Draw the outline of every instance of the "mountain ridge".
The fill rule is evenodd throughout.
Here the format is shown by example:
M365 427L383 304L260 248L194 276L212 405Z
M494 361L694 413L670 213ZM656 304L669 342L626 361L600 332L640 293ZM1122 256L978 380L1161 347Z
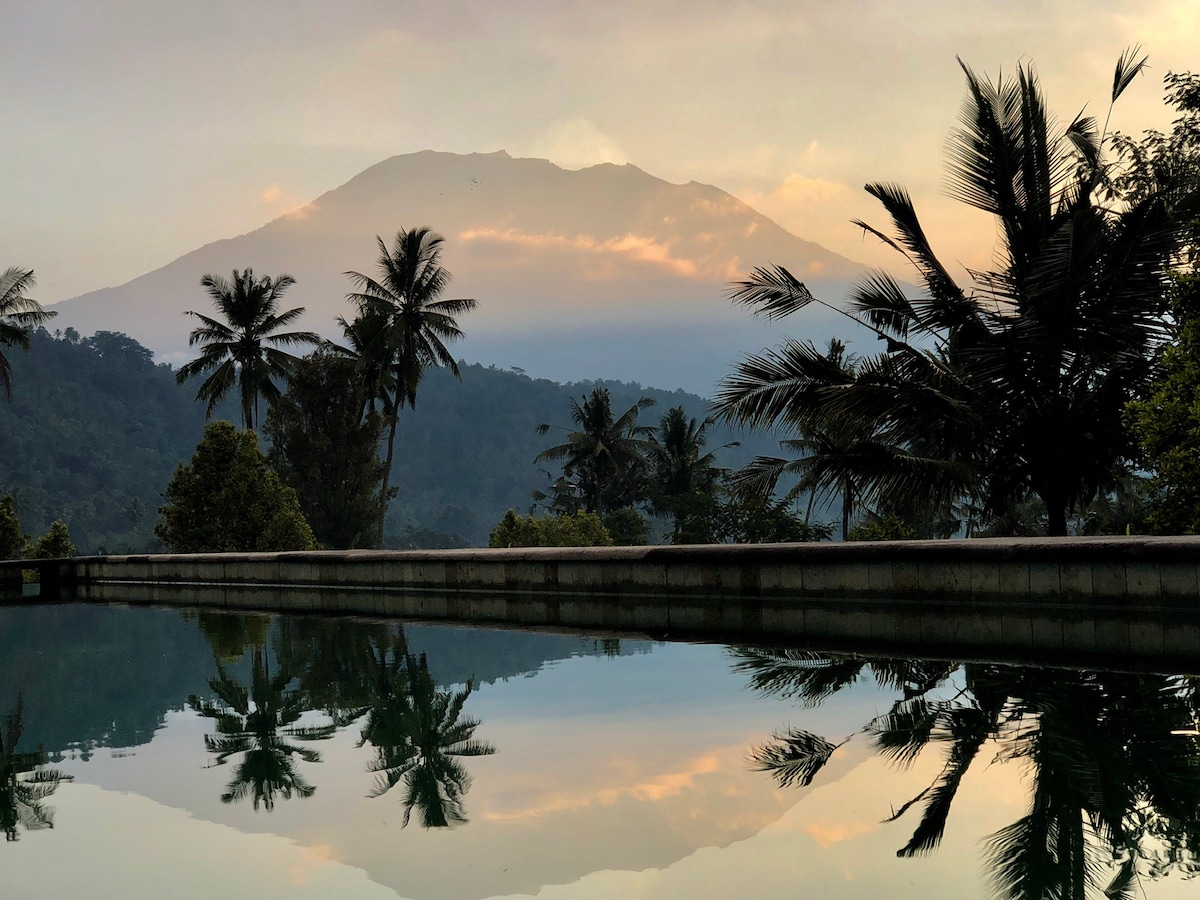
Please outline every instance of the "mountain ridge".
M348 313L344 272L373 270L376 234L388 241L400 228L427 225L446 236L445 265L455 276L448 295L477 297L481 308L461 323L468 339L455 353L486 364L518 367L560 381L613 377L707 394L738 357L777 341L780 335L727 302L727 282L757 266L780 263L811 282L810 288L839 298L867 267L786 231L777 223L713 184L668 182L631 164L606 163L571 171L541 158L513 157L505 151L464 154L427 150L385 158L306 204L243 234L211 241L121 285L98 289L50 306L60 315L55 325L88 333L102 328L125 331L170 363L186 359L187 309L204 310L208 300L199 286L201 276L249 266L262 274L292 273L299 281L284 299L285 306L306 306L304 326L336 338L335 316ZM816 341L833 333L832 315L813 309L802 323Z

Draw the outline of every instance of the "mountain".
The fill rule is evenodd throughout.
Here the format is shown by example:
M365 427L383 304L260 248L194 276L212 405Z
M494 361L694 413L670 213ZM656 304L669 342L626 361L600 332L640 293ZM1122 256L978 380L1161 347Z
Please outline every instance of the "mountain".
M504 152L463 155L426 151L384 160L317 200L248 234L211 243L123 285L98 290L55 305L57 328L74 327L84 335L100 329L123 331L157 352L160 361L179 362L187 357L188 309L207 311L209 301L198 283L203 275L250 266L262 274L290 273L299 280L284 300L307 308L304 326L338 338L335 318L349 313L347 270L372 272L377 254L375 235L389 241L399 229L427 225L448 238L443 262L454 275L449 296L476 297L480 308L462 321L468 339L455 352L469 360L522 368L535 375L562 381L614 377L707 395L740 356L781 340L782 328L758 322L726 300L727 283L757 266L778 262L805 279L817 295L839 300L864 267L792 234L722 190L701 183L671 184L630 165L604 164L572 172L540 159L513 158ZM833 333L848 334L845 321L820 308L787 325L793 335L823 340Z

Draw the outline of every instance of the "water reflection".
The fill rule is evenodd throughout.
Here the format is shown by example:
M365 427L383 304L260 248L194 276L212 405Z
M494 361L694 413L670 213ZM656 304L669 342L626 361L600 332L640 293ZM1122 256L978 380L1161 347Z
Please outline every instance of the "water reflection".
M320 763L320 752L302 744L329 739L339 730L361 721L359 747L370 745L376 752L366 771L377 776L368 796L377 798L403 783L404 828L415 810L424 828L446 827L467 822L464 801L472 779L460 758L495 754L494 746L473 736L480 723L463 712L475 685L472 677L459 689L439 688L431 674L427 653L410 653L404 626L314 619L279 619L274 644L276 671L272 675L267 647L269 618L231 613L200 613L196 621L212 648L218 675L208 682L215 699L188 698L191 709L216 723L216 734L204 736L206 748L220 766L239 753L243 758L221 799L227 804L250 796L254 809L273 810L276 799L309 798L316 790L297 770L296 762ZM252 656L249 690L226 668L249 652ZM327 723L300 725L302 717L322 713Z
M5 717L0 732L0 828L7 842L19 841L21 830L30 831L53 828L54 816L53 809L45 805L45 801L55 792L62 781L70 779L56 770L46 767L46 754L40 749L30 752L18 751L24 727L23 702L19 697L15 709Z
M1110 898L1135 896L1143 879L1158 879L1172 870L1187 876L1200 873L1200 743L1197 739L1198 683L1195 677L1037 669L973 663L965 665L742 649L736 652L735 669L748 674L755 689L817 705L868 675L900 694L888 711L868 721L861 730L875 750L906 769L933 748L941 754L942 768L932 783L885 819L892 822L916 810L917 823L909 841L896 852L901 858L928 853L941 843L963 777L985 750L993 762L1018 762L1028 773L1029 801L1027 814L984 839L983 858L996 896L1007 898L1081 898L1099 892ZM752 752L753 766L770 773L782 787L809 785L841 743L792 728Z
M232 803L250 797L255 811L262 805L268 812L274 808L276 795L286 799L311 797L316 790L296 771L295 758L311 763L320 762L320 753L292 741L309 742L331 738L336 730L336 725L301 726L296 724L308 707L302 691L288 688L294 679L292 673L285 669L271 673L267 655L262 647L253 649L250 689L243 686L218 663L218 675L208 682L216 700L189 696L188 704L194 711L216 723L216 734L205 735L205 745L217 765L224 765L232 756L241 755L242 759L221 798L223 803Z
M480 722L463 714L463 708L474 687L472 679L460 690L438 689L433 680L425 653L417 657L408 652L401 633L388 654L380 647L375 663L371 703L362 728L359 746L370 743L377 751L369 770L378 774L371 797L382 796L403 781L404 827L408 824L415 807L425 828L444 827L467 822L462 800L471 787L471 776L458 758L495 754L495 747L473 736Z

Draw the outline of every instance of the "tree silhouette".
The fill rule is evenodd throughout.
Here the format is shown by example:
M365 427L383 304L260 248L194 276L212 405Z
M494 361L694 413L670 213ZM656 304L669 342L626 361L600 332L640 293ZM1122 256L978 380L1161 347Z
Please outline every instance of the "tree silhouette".
M255 811L261 805L268 811L273 810L277 794L284 799L311 797L315 790L296 770L294 757L312 763L321 761L319 752L288 740L309 742L331 738L336 729L335 725L295 727L305 708L302 692L288 689L294 677L285 670L272 675L265 650L258 646L253 652L251 685L249 689L239 684L218 664L218 675L208 683L217 701L191 696L188 702L191 709L216 723L216 734L205 735L205 748L214 755L215 765L224 765L232 756L241 755L241 760L221 799L223 803L232 803L250 797Z
M462 800L471 787L471 776L458 758L495 754L495 747L473 737L480 722L464 715L462 710L474 687L470 679L461 690L439 690L433 682L425 655L416 658L399 645L390 654L379 648L374 680L374 695L361 732L360 746L368 743L376 748L376 757L369 770L378 773L372 797L382 796L398 784L404 783L404 827L416 808L423 827L444 827L467 822Z
M39 303L26 296L26 292L35 284L34 271L10 267L0 273L0 348L15 346L28 350L32 329L58 313L44 310ZM8 399L12 397L11 363L0 349L0 386Z
M971 663L961 666L961 688L948 697L934 689L948 684L957 664L870 660L807 653L741 650L735 667L751 675L755 688L817 705L868 671L883 685L904 691L889 711L869 721L864 729L877 751L905 768L931 747L942 747L943 766L931 784L888 817L893 822L918 807L920 816L910 840L897 851L903 857L928 854L940 844L964 776L985 747L993 749L996 760L1026 762L1032 772L1028 813L984 840L984 855L996 896L1013 900L1081 899L1098 891L1108 898L1131 897L1141 878L1157 878L1176 868L1187 877L1200 871L1200 743L1195 725L1198 705L1196 680L1190 677L1040 669ZM771 774L782 787L809 784L839 745L809 732L791 729L751 753L754 766Z
M655 404L651 398L643 397L618 417L614 417L608 388L596 387L589 396L582 397L580 403L572 399L570 413L575 429L568 432L566 442L546 449L536 457L535 462L561 461L564 475L574 482L585 510L604 516L607 511L629 505L637 501L653 428L637 425L638 413ZM536 428L538 434L547 434L551 426L543 423Z
M809 344L794 342L742 361L719 392L719 413L730 420L755 427L780 426L808 434L849 428L858 439L844 466L859 481L862 502L895 510L929 505L945 510L961 498L975 499L989 515L1000 517L1031 495L1045 502L1049 534L1066 534L1067 513L1110 483L1131 451L1124 407L1147 383L1150 354L1163 339L1164 268L1178 244L1181 228L1158 190L1109 203L1115 187L1101 152L1104 138L1094 119L1080 115L1061 132L1055 130L1032 66L1018 65L1015 78L987 81L964 64L968 93L959 129L951 136L949 178L954 197L995 217L1000 240L993 269L971 272L972 286L962 287L933 251L905 189L879 182L866 187L891 217L891 233L856 223L904 256L915 268L923 291L912 299L892 276L877 271L856 289L845 314L884 341L884 352L861 358L852 374L833 364ZM732 288L731 298L770 318L784 317L820 301L784 267L759 268ZM1117 65L1111 99L1114 103L1146 63L1128 52Z
M286 382L297 359L280 347L320 343L319 336L311 332L278 332L294 322L304 311L303 306L279 313L280 297L296 280L289 275L255 277L251 268L240 271L234 269L230 280L207 273L201 281L221 318L217 319L190 310L186 312L202 323L189 334L189 346L201 346L200 356L178 369L177 380L180 384L196 376L207 374L197 393L196 399L207 401L207 415L211 415L217 403L237 385L240 394L243 425L248 430L257 427L260 396L273 403L282 393L276 382Z
M381 237L376 237L379 252L377 278L353 271L345 273L358 289L346 295L358 312L354 322L340 321L367 380L370 397L379 396L389 421L388 445L380 503L380 521L384 519L389 498L389 488L399 410L405 405L415 406L418 386L428 367L444 367L460 378L459 367L445 345L463 337L456 318L476 308L475 299L439 299L448 286L450 274L440 263L444 239L426 227L398 231L390 250Z

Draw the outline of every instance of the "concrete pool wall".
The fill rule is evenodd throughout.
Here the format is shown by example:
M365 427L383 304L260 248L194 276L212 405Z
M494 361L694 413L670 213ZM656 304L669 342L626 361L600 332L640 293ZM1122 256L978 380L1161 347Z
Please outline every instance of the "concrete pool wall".
M243 609L383 615L480 622L633 630L682 635L861 641L875 645L988 651L1004 648L1071 655L1114 654L1200 659L1200 538L1106 537L692 547L566 548L390 552L386 551L113 556L51 561L0 562L0 588L9 598L21 567L39 569L44 593L80 601L207 605Z

